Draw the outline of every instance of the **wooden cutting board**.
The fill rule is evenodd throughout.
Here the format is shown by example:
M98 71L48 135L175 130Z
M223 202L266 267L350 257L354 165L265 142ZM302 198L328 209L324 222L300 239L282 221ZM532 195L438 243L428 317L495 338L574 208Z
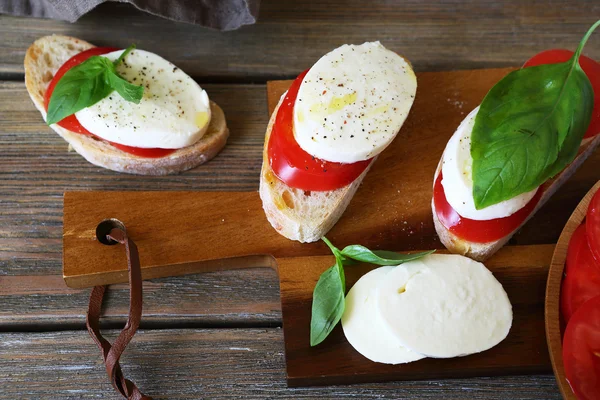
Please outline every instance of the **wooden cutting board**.
M96 242L95 228L105 218L117 218L124 222L140 248L145 279L172 274L161 266L192 261L217 259L254 254L267 254L277 257L307 256L330 254L323 243L302 244L288 240L275 232L267 221L257 192L149 192L145 193L93 192L69 192L64 197L64 242L63 274L68 285L73 288L126 281L125 257L113 246L103 246ZM417 74L419 85L414 105L399 135L379 157L340 220L328 234L329 239L340 245L358 243L375 248L406 250L440 247L433 225L430 205L434 172L446 143L464 117L479 104L491 86L511 70L499 69L423 73ZM268 99L271 112L290 81L268 83Z
M122 247L102 245L96 238L96 228L101 221L112 217L122 221L139 248L144 279L226 269L272 267L279 272L288 384L292 386L381 381L549 372L550 366L544 332L544 291L553 245L507 247L486 263L504 286L514 307L514 324L507 339L490 351L457 359L427 359L409 364L395 366L373 363L354 351L346 341L339 325L324 343L314 348L309 347L309 328L312 291L320 274L334 262L324 243L302 244L288 240L276 233L267 221L257 192L67 192L64 197L63 274L69 287L83 287L127 281L126 259ZM432 179L438 161L447 141L466 114L479 104L489 88L512 69L482 70L417 74L419 87L412 111L397 139L382 153L341 219L327 236L339 247L356 242L376 249L399 250L422 250L441 247L433 227L430 207ZM268 83L268 95L270 112L289 85L289 81ZM346 268L348 287L372 267L364 264Z

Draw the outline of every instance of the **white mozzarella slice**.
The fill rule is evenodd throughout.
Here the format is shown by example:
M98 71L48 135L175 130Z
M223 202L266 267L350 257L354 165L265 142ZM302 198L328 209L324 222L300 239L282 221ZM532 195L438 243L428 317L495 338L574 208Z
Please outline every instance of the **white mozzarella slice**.
M488 220L507 217L513 214L525 206L534 196L538 189L537 188L529 192L521 194L513 198L487 207L479 210L475 207L473 196L472 164L473 162L470 151L471 143L471 136L475 120L479 107L477 107L462 121L455 133L449 141L443 154L442 175L442 184L448 202L457 213L465 218L476 220Z
M483 264L459 255L443 255L433 254L420 259L406 263L395 268L382 280L377 293L377 307L384 324L399 340L407 348L430 357L444 358L467 355L484 351L498 344L507 336L512 324L512 307L507 295L502 286Z
M417 86L416 77L409 63L397 54L387 49L378 42L373 42L360 45L344 45L330 52L317 61L307 74L300 87L294 107L294 132L296 140L302 149L317 158L328 161L344 163L351 163L372 158L385 149L395 137L407 117L414 100Z
M171 63L156 54L136 49L127 55L124 61L117 68L117 72L130 83L144 86L144 94L139 104L127 101L115 92L97 103L76 113L76 117L85 128L97 136L109 141L124 145L145 148L164 148L171 149L182 148L193 144L200 140L207 130L211 117L209 99L205 91L190 77ZM121 50L103 55L112 61L116 60L123 51Z
M423 355L413 352L402 346L398 339L382 326L382 321L376 309L375 299L377 287L385 277L394 267L381 267L371 271L360 278L347 294L345 302L345 310L341 320L343 331L348 341L360 354L373 361L382 363L393 364L407 363L424 358Z

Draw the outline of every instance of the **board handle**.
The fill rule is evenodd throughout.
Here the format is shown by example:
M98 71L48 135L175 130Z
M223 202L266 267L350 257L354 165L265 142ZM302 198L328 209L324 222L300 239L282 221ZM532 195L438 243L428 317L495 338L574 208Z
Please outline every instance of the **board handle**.
M251 254L238 257L223 258L210 260L201 260L170 264L160 265L156 265L142 268L142 279L147 280L148 279L163 278L170 276L177 276L219 271L225 271L238 269L259 268L269 268L278 273L277 262L273 256L266 254ZM107 245L117 244L109 238L109 233L114 229L119 229L127 233L126 225L114 217L101 221L96 228L96 237L100 243Z
M133 338L139 326L141 320L143 303L141 271L137 246L127 235L123 227L115 227L101 240L108 245L119 243L125 246L128 268L130 292L130 302L129 313L126 325L122 331L112 344L101 335L99 323L103 300L108 286L98 286L94 287L90 296L89 306L86 321L88 331L100 350L104 361L107 373L115 390L125 398L131 400L152 400L152 398L143 394L131 380L125 378L120 366L119 360L126 347Z
M127 260L129 289L130 293L130 304L127 322L123 330L112 344L101 335L99 323L103 301L108 289L107 285L95 286L91 292L86 320L86 325L90 335L100 350L103 358L108 376L114 388L120 395L129 400L152 400L152 398L143 394L131 380L125 378L120 366L119 360L126 347L133 338L141 322L143 306L143 278L149 279L149 274L153 277L182 275L189 274L238 269L267 267L273 269L277 272L277 264L273 256L265 255L255 255L226 259L199 261L159 266L153 268L142 276L139 253L136 244L127 234L125 226L121 221L112 218L102 221L96 228L97 239L104 245L124 244Z

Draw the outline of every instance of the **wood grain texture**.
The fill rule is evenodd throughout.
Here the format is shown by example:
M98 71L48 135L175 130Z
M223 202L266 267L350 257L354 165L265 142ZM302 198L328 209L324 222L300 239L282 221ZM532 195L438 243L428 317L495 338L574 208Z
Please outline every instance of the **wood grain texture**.
M177 176L148 178L114 173L91 165L76 154L67 152L65 142L45 126L30 100L22 82L0 82L0 146L3 152L0 158L0 290L2 305L0 326L14 330L17 325L39 330L44 324L82 327L83 315L88 292L66 293L64 285L48 285L43 294L36 294L34 290L24 292L6 278L13 276L22 282L61 274L62 193L71 190L257 190L265 126L268 118L265 85L205 85L210 95L224 108L232 134L228 145L218 157L202 167ZM162 289L149 291L146 299L149 313L157 324L167 323L171 315L180 320L190 317L191 325L214 321L210 311L189 314L177 312L177 305L164 301L165 308L153 308L151 304L161 305L161 297L176 299L178 290L190 283L180 301L191 304L186 309L193 311L193 302L206 296L205 289L214 287L214 302L222 305L222 313L218 317L222 324L229 318L236 322L249 316L227 311L228 302L239 303L232 308L239 310L244 301L253 310L253 300L267 295L272 305L278 302L277 278L269 271L258 272L236 271L160 280ZM511 244L532 244L555 243L565 222L582 197L598 178L597 167L600 163L600 152L596 152L512 240ZM272 282L259 289L251 284L246 291L227 291L221 288L259 273L264 274L260 279ZM127 305L116 293L107 304L106 319L111 322L121 322ZM278 310L272 313L263 307L257 316L267 324L280 317ZM419 234L420 222L416 221L406 228L413 238Z
M144 302L142 328L208 327L281 326L281 314L278 278L275 272L267 267L247 270L225 271L147 281L143 282ZM66 287L62 275L13 275L0 277L0 331L25 331L77 329L84 329L90 289L73 289ZM113 285L107 293L102 318L102 327L121 327L127 319L129 298L127 285Z
M67 152L67 144L46 126L31 102L21 82L0 82L0 225L0 330L25 330L83 328L89 290L68 290L61 277L62 253L62 193L66 190L183 190L256 190L267 110L264 85L204 85L208 92L225 110L232 133L228 145L217 159L184 175L152 178L118 174L93 166L76 154ZM240 325L269 326L281 323L277 276L270 269L244 270L166 279L146 283L144 326L236 326ZM112 326L123 322L127 311L126 287L119 286L109 295L103 321L105 325Z
M124 371L144 392L156 399L347 399L387 399L504 400L508 399L531 400L557 400L561 398L551 375L429 381L421 381L294 389L288 389L285 382L283 340L280 329L212 329L208 330L186 329L168 330L140 330L121 359ZM86 331L66 331L62 332L0 334L0 399L50 399L73 400L97 398L118 400L108 380L98 351ZM112 330L105 335L112 341L117 332Z
M91 165L74 152L67 152L67 143L47 127L29 97L22 82L0 82L0 146L3 151L0 167L0 185L3 189L5 204L10 205L16 200L30 199L24 196L32 195L37 198L42 195L57 197L55 207L60 208L60 198L65 190L84 190L93 188L100 190L254 190L258 187L264 131L267 121L265 85L203 85L210 97L223 108L230 131L227 147L217 157L206 164L180 175L159 177L147 177L117 173ZM42 202L53 201L49 198L42 198Z
M572 391L566 379L562 355L562 339L563 333L561 329L560 300L560 291L567 254L570 239L577 228L585 219L589 204L592 198L600 188L600 182L599 180L582 199L565 225L563 230L557 243L553 254L547 281L546 295L545 300L545 325L548 348L552 365L559 387L564 399L571 400L576 400L576 397Z
M339 324L321 345L311 348L309 343L312 296L314 287L321 273L334 263L333 257L305 257L279 260L280 284L286 360L287 378L290 386L345 384L360 382L446 378L451 377L487 376L549 372L551 368L545 341L543 308L546 278L554 246L550 245L504 247L485 263L505 289L512 304L514 317L511 330L507 338L494 348L481 353L465 357L445 359L435 359L429 358L410 363L398 365L381 364L370 361L354 350L345 338ZM349 289L362 275L376 267L370 264L346 267L346 284Z
M129 45L132 41L173 61L201 82L263 82L268 79L293 77L331 49L343 43L378 39L411 59L418 71L519 65L537 51L552 47L574 48L587 27L598 17L600 4L591 0L553 0L538 2L471 0L446 2L410 0L405 2L348 0L342 7L339 1L300 0L295 2L263 0L259 24L235 32L221 33L150 17L121 4L104 4L77 23L0 16L0 77L19 78L23 75L22 61L26 48L39 36L54 33L72 34L101 45ZM0 329L65 329L74 323L81 327L88 291L74 291L56 283L61 281L62 193L66 190L256 190L260 167L260 157L267 118L264 85L202 85L224 109L233 134L224 152L202 168L174 177L148 178L121 175L92 166L73 153L67 153L65 143L44 125L20 82L0 82L0 305ZM170 398L215 398L285 398L556 399L561 398L551 375L411 382L291 390L285 389L282 334L280 330L259 330L266 334L254 336L255 330L186 330L143 331L125 355L126 370L141 386ZM57 399L114 398L96 350L86 332L0 334L0 398ZM165 327L174 319L183 324L221 326L242 321L257 325L281 320L280 311L268 312L278 301L277 277L268 268L203 274L147 282L146 303L147 318ZM568 216L597 177L600 154L594 155L513 240L513 244L555 243ZM110 324L121 323L126 304L124 287L120 285L109 299L103 320ZM591 40L586 47L586 54L600 59L600 42ZM254 280L266 283L258 291ZM261 350L250 354L241 348ZM239 313L245 307L251 312Z
M172 268L162 268L167 265L258 254L286 257L327 254L329 249L322 243L302 244L288 240L276 233L266 220L258 194L254 192L220 193L166 192L95 193L84 192L65 193L63 274L69 286L78 287L126 281L127 277L123 252L113 246L102 246L95 238L95 228L99 222L108 218L116 218L124 222L140 249L142 272L146 278L172 275ZM419 88L410 114L397 137L376 161L342 217L327 236L340 246L352 243L360 243L368 247L395 250L442 248L435 232L430 208L432 180L442 152L464 115L477 106L490 88L512 69L487 69L466 71L417 73ZM271 104L281 96L272 90L283 88L270 85ZM287 207L286 202L281 197L280 206ZM433 114L431 104L437 105ZM207 238L198 242L197 237Z
M0 51L0 74L15 76L23 73L24 51L35 39L46 34L57 33L79 37L97 45L126 46L134 42L141 48L158 53L201 81L265 81L269 79L291 78L310 66L325 53L344 43L361 43L368 40L381 40L387 47L409 58L417 71L446 70L520 65L535 53L553 47L574 49L587 29L600 16L600 5L595 0L551 0L534 2L515 0L454 0L442 2L435 0L409 0L398 2L387 0L362 1L316 0L285 1L262 0L258 24L232 32L222 33L192 25L180 24L141 13L130 6L111 4L102 5L73 24L56 21L2 16L0 20L0 37L4 38ZM600 58L600 42L591 39L586 47L585 53L596 59Z

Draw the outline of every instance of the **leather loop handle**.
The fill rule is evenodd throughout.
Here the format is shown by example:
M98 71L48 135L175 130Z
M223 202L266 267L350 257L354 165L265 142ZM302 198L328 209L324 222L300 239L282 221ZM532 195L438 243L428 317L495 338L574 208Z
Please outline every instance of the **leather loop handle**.
M124 328L112 345L100 334L99 321L104 295L108 286L97 286L92 289L86 321L87 328L91 336L101 351L105 364L107 373L115 390L128 400L152 400L152 398L141 393L135 384L124 377L120 367L119 360L127 345L135 334L139 326L142 314L142 283L139 256L136 244L129 238L124 230L115 227L106 237L109 239L125 245L128 265L130 293L130 304L128 320Z

